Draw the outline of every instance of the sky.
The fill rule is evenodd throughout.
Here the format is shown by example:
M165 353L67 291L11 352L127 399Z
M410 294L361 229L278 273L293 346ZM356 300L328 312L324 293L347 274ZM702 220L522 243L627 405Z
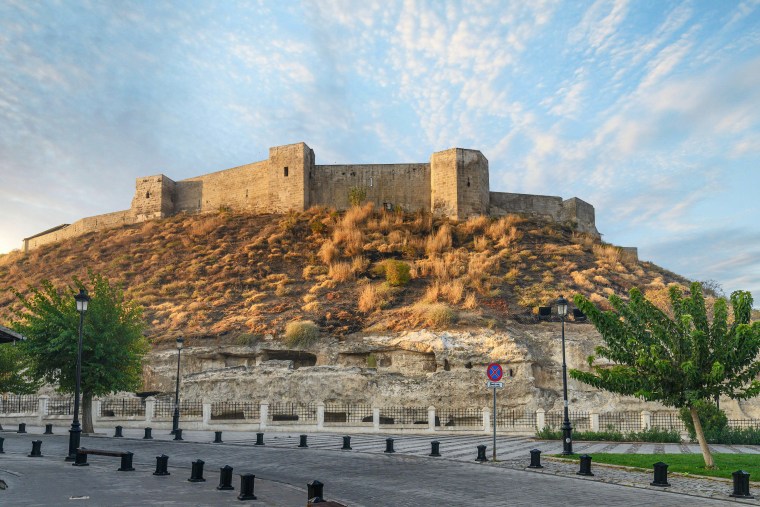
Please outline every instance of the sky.
M427 162L432 152L455 147L478 149L489 159L491 190L577 197L595 205L597 226L606 242L639 248L639 256L694 280L716 280L727 291L750 290L760 298L760 0L684 1L645 0L553 1L372 1L142 2L1 0L0 15L0 253L20 247L22 239L64 222L129 207L137 177L162 173L175 180L266 159L269 147L303 141L315 150L317 164Z

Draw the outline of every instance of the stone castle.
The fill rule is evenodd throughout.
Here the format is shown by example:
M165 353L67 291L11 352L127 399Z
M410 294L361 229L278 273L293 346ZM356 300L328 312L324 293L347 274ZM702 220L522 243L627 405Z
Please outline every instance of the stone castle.
M488 161L480 151L456 148L433 153L429 162L394 164L316 165L314 152L305 142L270 148L267 160L190 178L176 182L162 174L138 178L130 209L81 219L71 224L63 224L23 240L23 250L27 252L42 245L94 231L173 215L181 212L196 213L213 212L223 208L254 213L279 213L294 210L301 211L316 205L345 209L349 207L350 194L356 191L378 207L411 211L424 210L456 220L465 219L474 215L498 216L511 213L539 216L551 221L572 223L577 230L598 236L593 206L575 197L565 200L560 197L490 191Z

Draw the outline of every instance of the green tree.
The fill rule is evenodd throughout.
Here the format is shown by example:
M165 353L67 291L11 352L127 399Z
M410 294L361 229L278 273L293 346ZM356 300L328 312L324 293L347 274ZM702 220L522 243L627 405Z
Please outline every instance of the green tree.
M25 353L25 345L13 343L0 345L0 393L30 394L36 392L40 385L40 383L28 377L28 359Z
M706 466L711 469L714 465L697 412L697 403L723 395L736 399L746 399L760 394L760 382L757 378L760 373L760 322L750 323L752 300L750 292L738 291L730 295L733 318L729 318L728 302L722 297L715 302L712 323L708 317L701 285L693 282L689 295L684 296L677 287L672 287L669 292L674 318L670 317L646 299L638 289L631 289L628 303L614 295L609 298L614 310L603 312L582 296L575 295L575 304L591 319L606 344L596 348L596 354L612 363L594 365L595 356L588 357L592 372L571 370L571 377L600 389L659 402L663 405L689 409Z
M84 320L81 384L83 432L93 432L90 406L93 396L101 396L123 390L136 390L141 384L142 360L149 347L143 335L144 324L141 308L133 302L125 300L123 291L99 274L89 273L89 282L91 299ZM74 285L61 291L48 281L43 281L40 288L33 288L28 296L14 291L22 306L15 310L12 327L27 338L25 345L31 361L29 371L33 377L54 385L62 392L71 393L75 391L79 320L74 298L79 289L88 287L81 280L73 278Z

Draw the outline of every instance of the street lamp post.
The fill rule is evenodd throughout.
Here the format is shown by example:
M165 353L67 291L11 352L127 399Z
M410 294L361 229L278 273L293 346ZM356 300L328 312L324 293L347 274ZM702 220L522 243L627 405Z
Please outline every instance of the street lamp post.
M574 454L572 448L572 428L569 417L569 407L567 389L567 372L565 348L565 317L568 311L568 302L562 295L556 302L557 308L557 314L560 316L562 329L561 340L562 338L562 363L563 385L564 415L564 419L562 424L563 440L563 455L570 455Z
M176 379L175 404L173 418L172 429L171 434L175 434L179 426L179 419L180 415L179 406L179 396L180 374L180 369L181 353L183 346L184 341L182 337L178 337L176 341L178 352L177 372Z
M65 461L72 461L76 459L76 452L80 445L81 429L79 419L79 405L81 381L82 346L83 338L83 326L84 316L88 308L89 297L84 289L80 289L79 294L75 295L76 307L80 315L78 345L76 369L76 376L73 420L70 430L68 455Z

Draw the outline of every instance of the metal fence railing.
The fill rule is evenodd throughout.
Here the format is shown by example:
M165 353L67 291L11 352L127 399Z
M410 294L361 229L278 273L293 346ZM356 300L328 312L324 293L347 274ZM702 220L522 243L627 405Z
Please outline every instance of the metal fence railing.
M731 428L741 429L748 428L760 429L760 419L728 419L728 426Z
M0 398L0 413L10 414L13 413L20 413L37 412L39 408L39 398L35 395L8 395L8 396Z
M68 397L52 397L48 400L47 409L48 415L73 415L74 399L73 395Z
M223 402L213 402L211 405L211 419L221 419L230 420L234 419L257 420L260 418L260 402L221 401Z
M372 406L359 404L355 405L351 404L325 403L324 424L336 423L355 424L366 423L373 424L373 415Z
M586 412L569 412L568 416L574 430L586 431L590 430L590 414ZM556 429L560 428L564 420L564 412L547 412L545 415L545 425L551 428ZM600 428L605 428L601 423L601 413L600 415Z
M497 410L496 417L496 421L497 427L506 428L518 428L531 430L536 428L536 413L513 410Z
M382 425L407 425L418 424L416 425L428 424L428 411L426 407L386 407L380 409L380 419L379 423Z
M651 416L651 427L664 430L686 431L685 425L678 412L653 412Z
M609 428L620 431L622 433L636 432L641 431L641 412L608 412L599 415L599 428L603 431Z
M465 408L463 409L442 409L436 412L436 426L447 427L456 427L483 428L483 410L479 408Z
M118 417L141 416L145 416L145 403L143 399L139 398L108 398L100 401L100 417Z
M283 402L276 402L269 405L269 417L271 421L290 421L308 424L312 424L316 423L317 416L316 403L302 404Z
M203 413L202 405L202 401L186 400L180 400L179 406L181 417L202 417ZM156 400L155 407L155 418L169 418L173 416L174 410L174 400Z

